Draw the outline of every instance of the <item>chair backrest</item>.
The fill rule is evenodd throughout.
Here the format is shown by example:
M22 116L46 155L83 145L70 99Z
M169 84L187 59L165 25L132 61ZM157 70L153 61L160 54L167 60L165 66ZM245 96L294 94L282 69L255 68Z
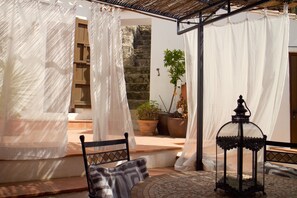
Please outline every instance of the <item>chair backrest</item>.
M266 141L265 150L264 152L265 158L264 157L265 162L268 161L282 163L297 164L297 153L296 151L292 151L292 153L289 148L297 148L297 143L278 142L274 141ZM271 147L268 151L267 147L269 146ZM276 148L274 148L270 146L274 146Z
M117 162L127 160L125 161L130 161L129 147L128 140L128 133L124 133L125 138L123 139L109 140L103 141L99 141L85 142L85 138L84 135L81 135L80 138L82 149L83 157L85 168L86 176L88 184L89 195L90 197L94 197L90 181L89 170L90 165L98 165ZM106 151L102 151L96 150L96 148L110 146L115 146L117 145L123 145L123 149L110 150Z

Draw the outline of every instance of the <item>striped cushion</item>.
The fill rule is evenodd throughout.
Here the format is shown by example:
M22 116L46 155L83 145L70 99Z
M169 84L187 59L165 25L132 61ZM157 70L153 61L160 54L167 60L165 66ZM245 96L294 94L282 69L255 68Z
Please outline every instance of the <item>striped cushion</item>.
M287 167L270 163L266 162L265 165L265 173L268 174L278 175L281 176L293 178L297 178L297 170L293 168L289 167Z
M142 181L149 176L146 166L146 160L143 158L139 158L134 160L128 161L114 168L105 168L99 165L90 165L90 175L91 185L95 193L96 197L117 198L123 198L130 197L130 191L133 186L139 182Z

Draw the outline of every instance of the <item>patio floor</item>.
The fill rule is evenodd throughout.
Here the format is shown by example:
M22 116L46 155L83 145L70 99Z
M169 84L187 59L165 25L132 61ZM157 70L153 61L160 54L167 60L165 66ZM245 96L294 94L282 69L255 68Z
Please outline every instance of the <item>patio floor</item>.
M162 135L154 136L142 136L138 134L140 133L136 131L135 134L136 146L134 149L130 149L131 154L132 153L139 152L145 152L163 150L182 149L183 146L185 141L185 138L173 138L169 136L160 136ZM73 129L68 131L68 139L69 143L68 147L68 151L67 155L74 155L81 154L81 147L79 137L80 135L84 135L87 142L88 141L92 141L93 135L93 134L92 130L86 129L88 130L73 130Z
M16 183L0 184L0 198L17 197L75 197L81 197L79 198L87 197L87 185L85 177L73 177L69 178L54 179L46 181L40 181L22 182ZM161 168L149 169L150 176L154 176L159 175L175 172L172 166L167 168Z
M66 177L68 178L49 179L51 180L39 181L16 182L10 183L0 183L0 197L63 197L61 198L70 197L87 197L87 186L85 177ZM156 152L154 153L162 152L165 150L181 150L184 144L185 140L184 138L172 138L168 136L141 136L136 132L135 138L137 144L136 148L130 150L131 155L136 154L147 152ZM69 138L67 157L72 156L76 156L81 155L81 147L79 137L81 134L85 135L87 141L92 141L92 130L88 129L70 129L68 132L68 140ZM164 167L160 168L153 168L149 169L150 176L160 175L172 172L175 172L173 167Z

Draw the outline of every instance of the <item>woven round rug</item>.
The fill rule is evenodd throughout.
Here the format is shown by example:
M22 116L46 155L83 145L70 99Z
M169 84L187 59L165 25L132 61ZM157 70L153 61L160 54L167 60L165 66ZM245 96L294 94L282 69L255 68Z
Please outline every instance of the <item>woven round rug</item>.
M210 198L215 197L230 197L230 194L224 193L226 192L218 188L215 192L215 172L199 171L191 171L187 172L175 173L151 177L133 187L131 194L133 198L190 198L205 197ZM265 197L284 198L297 197L297 179L283 177L272 175L265 175L265 188L266 196L261 192L255 193L254 197Z

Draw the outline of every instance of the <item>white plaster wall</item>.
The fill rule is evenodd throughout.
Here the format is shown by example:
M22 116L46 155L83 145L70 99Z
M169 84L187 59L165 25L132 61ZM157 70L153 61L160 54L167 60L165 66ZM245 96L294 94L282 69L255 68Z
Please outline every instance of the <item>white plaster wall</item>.
M173 49L179 49L184 50L183 40L183 36L178 36L177 34L176 23L174 22L154 18L152 19L151 56L151 65L150 88L150 99L155 100L159 103L162 110L166 110L162 104L161 100L159 96L163 99L165 105L168 110L173 92L173 86L170 82L170 78L169 78L167 70L164 66L164 50L168 49L172 50ZM179 95L175 97L175 102L179 99ZM174 108L170 111L172 112L175 110L175 104L173 106ZM157 68L158 70L159 68L160 76L158 76Z

